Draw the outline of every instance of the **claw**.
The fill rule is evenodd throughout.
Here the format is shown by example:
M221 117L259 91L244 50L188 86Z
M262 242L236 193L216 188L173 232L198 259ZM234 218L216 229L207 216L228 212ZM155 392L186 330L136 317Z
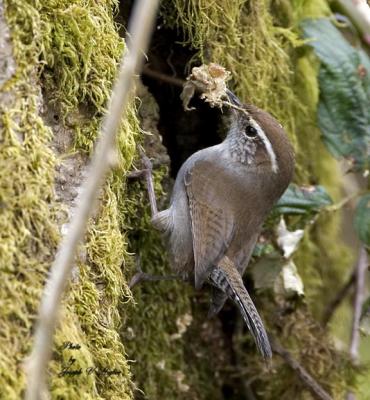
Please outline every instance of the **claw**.
M145 153L140 149L141 159L143 165L146 170L151 171L152 171L153 167L151 160L147 157Z
M140 178L144 176L146 174L146 170L136 170L138 171L133 171L127 174L126 177L130 179Z
M139 153L141 158L141 162L144 168L136 171L133 171L127 174L127 178L131 179L144 177L148 175L147 174L152 172L153 168L153 166L151 160L147 157L145 153L141 147L139 147Z

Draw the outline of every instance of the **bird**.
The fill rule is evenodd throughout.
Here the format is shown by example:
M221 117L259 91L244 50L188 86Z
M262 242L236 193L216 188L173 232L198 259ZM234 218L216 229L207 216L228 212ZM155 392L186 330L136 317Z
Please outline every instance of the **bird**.
M231 91L227 89L227 96L231 105L226 137L221 143L195 152L182 165L177 175L168 208L158 212L156 204L152 205L152 224L166 236L171 267L178 276L185 280L192 280L197 290L207 283L213 287L209 316L216 315L222 308L227 298L231 299L239 309L259 351L266 361L273 356L267 333L261 318L243 282L243 276L262 228L262 224L274 205L284 192L292 179L294 170L294 153L293 148L282 125L269 113L251 104L245 104ZM150 200L155 201L152 183ZM146 170L151 172L151 166L146 162ZM150 175L147 180L148 187L151 179Z

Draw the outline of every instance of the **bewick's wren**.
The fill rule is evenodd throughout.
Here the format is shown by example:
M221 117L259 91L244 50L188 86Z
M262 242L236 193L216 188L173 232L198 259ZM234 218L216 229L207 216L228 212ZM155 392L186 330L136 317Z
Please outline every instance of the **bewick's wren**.
M242 277L250 258L264 220L268 213L287 187L292 177L294 166L293 150L281 125L268 113L252 105L243 105L236 96L228 92L229 99L239 110L231 109L231 117L227 137L221 144L198 151L185 161L177 176L172 195L170 207L163 211L157 212L153 190L150 188L154 226L167 234L172 267L176 273L185 279L194 278L196 288L200 288L205 281L215 286L210 313L215 314L221 309L228 296L236 303L263 356L267 358L271 357L271 349L266 332L260 317L242 281ZM149 175L149 189L152 181Z

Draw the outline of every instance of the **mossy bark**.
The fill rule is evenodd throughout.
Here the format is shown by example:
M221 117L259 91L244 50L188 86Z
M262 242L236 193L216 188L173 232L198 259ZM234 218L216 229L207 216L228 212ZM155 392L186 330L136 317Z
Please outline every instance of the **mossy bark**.
M2 97L9 99L1 103L1 248L0 264L2 273L1 304L1 326L5 328L1 336L1 378L2 396L7 399L20 398L25 386L25 359L32 345L32 330L43 286L61 234L68 234L67 220L73 213L73 207L98 128L110 92L123 45L114 22L115 2L55 1L6 1L0 5L4 11L2 25L9 30L9 39L6 44L11 50L7 56L10 63L14 59L14 67L3 83L1 89ZM65 296L58 329L55 336L54 355L49 367L49 378L52 397L60 399L95 398L128 399L132 397L131 378L123 344L118 333L121 319L117 307L131 298L121 267L123 260L128 258L123 227L122 209L125 195L125 186L122 178L131 167L135 151L135 136L139 131L136 114L132 106L119 134L119 155L117 165L100 196L101 206L90 222L85 244L81 247L72 281ZM78 348L62 348L65 342L74 343Z
M161 238L152 230L144 186L139 182L127 183L126 174L133 166L137 145L143 142L137 109L133 103L119 133L117 164L100 195L100 207L90 221L85 243L81 246L72 280L65 295L49 375L51 394L55 399L130 399L135 395L155 399L202 399L241 398L244 388L241 377L257 377L256 391L262 399L311 398L294 373L277 360L273 371L265 371L247 337L234 335L236 328L217 320L205 321L208 295L195 293L188 285L177 282L135 287L134 299L126 284L135 261L132 252L139 254L142 268L156 274L169 271ZM22 395L25 384L24 362L32 347L32 331L43 286L61 234L68 234L66 223L73 213L73 208L111 88L120 55L124 47L114 20L118 4L114 0L102 2L77 0L0 0L0 25L4 30L6 68L1 65L0 96L0 266L2 276L0 287L0 347L0 385L4 398L15 399ZM337 197L339 188L337 165L322 146L316 122L316 109L318 96L317 65L310 52L303 48L298 35L300 18L327 14L328 6L326 0L262 1L176 1L162 3L161 13L164 25L180 30L186 44L196 51L195 61L219 62L232 72L234 87L241 97L272 112L285 126L295 146L297 154L296 182L305 184L321 182ZM259 306L272 332L278 333L284 343L335 398L341 396L348 380L345 359L333 349L326 333L314 321L320 311L316 306L326 295L329 286L336 287L348 262L342 251L329 252L325 237L338 237L338 220L330 215L321 219L309 235L295 259L306 286L307 306L301 306L284 319L276 321L276 309L267 295L260 297ZM145 144L147 151L156 158L164 155L155 128L159 110L150 95L142 93L141 114L155 136ZM163 180L168 180L166 166L156 170L156 191L164 202ZM80 345L78 349L62 348L66 342ZM231 319L237 318L234 309L226 309ZM68 371L81 369L81 373L72 376Z

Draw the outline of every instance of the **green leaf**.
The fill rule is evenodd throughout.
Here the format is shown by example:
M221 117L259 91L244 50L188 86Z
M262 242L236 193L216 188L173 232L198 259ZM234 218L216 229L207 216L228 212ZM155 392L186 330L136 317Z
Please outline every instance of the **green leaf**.
M315 20L305 20L302 24L303 31L305 38L311 39L308 44L313 48L321 63L319 75L320 93L320 99L318 109L318 123L323 135L324 141L330 152L336 157L344 157L352 162L354 170L364 170L370 167L370 153L369 149L370 133L370 60L367 54L361 49L352 47L344 38L338 29L327 19L323 18Z
M320 211L320 209L333 203L330 197L326 191L322 186L318 186L300 187L294 184L291 184L278 202L275 208L280 214L292 214L305 215L314 214Z
M361 241L365 243L366 245L370 245L370 193L361 197L359 201L355 212L354 223L355 228L358 235Z

